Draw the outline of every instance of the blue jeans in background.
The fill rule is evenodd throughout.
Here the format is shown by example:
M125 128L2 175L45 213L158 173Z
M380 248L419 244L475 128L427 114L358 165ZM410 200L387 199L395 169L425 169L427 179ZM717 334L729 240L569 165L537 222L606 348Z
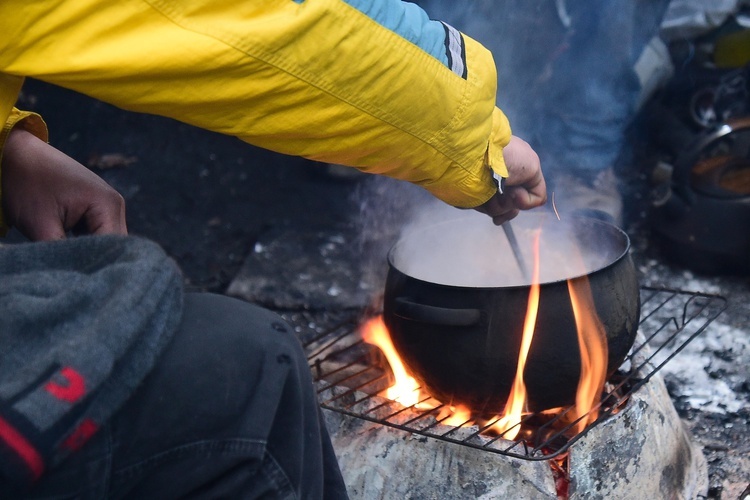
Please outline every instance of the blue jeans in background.
M612 167L623 144L625 130L635 114L641 86L633 67L646 45L657 33L670 0L558 0L469 0L458 2L447 0L418 0L432 18L444 20L484 45L493 52L498 72L498 104L509 117L514 133L530 142L541 157L543 167L553 180L556 172L561 171L583 175Z

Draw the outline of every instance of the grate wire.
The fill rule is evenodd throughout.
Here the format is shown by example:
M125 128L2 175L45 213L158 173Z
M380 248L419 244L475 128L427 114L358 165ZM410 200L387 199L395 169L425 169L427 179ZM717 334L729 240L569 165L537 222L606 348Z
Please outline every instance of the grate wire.
M448 415L440 416L446 405L427 396L414 405L405 406L383 396L391 377L388 371L378 367L384 366L382 356L376 348L362 341L357 328L364 318L362 313L351 313L303 342L315 380L321 407L330 410L411 433L526 460L547 460L563 454L592 428L610 418L626 405L630 396L652 378L665 365L678 354L696 337L706 332L707 328L727 307L727 300L722 296L645 286L641 290L641 314L636 342L618 371L609 379L598 405L588 413L599 410L599 416L582 432L570 437L569 431L588 414L571 421L566 418L572 407L553 417L533 413L522 416L520 437L510 440L503 438L509 431L499 435L489 433L497 419L479 423L468 420L459 425L445 424Z

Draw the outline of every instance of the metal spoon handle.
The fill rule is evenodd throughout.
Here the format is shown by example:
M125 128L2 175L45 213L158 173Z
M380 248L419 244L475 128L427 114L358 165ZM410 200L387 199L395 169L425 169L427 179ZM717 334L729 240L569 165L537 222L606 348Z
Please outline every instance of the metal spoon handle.
M518 266L527 282L531 282L531 277L527 268L522 254L510 222L509 221L502 224L503 229L511 247Z

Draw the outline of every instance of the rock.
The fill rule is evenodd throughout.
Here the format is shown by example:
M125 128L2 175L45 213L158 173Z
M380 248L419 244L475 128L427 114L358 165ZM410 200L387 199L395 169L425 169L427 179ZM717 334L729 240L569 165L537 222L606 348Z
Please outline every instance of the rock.
M522 460L402 431L328 410L322 410L329 429L349 494L352 499L390 499L397 498L427 500L432 499L493 499L514 498L557 499L555 483L549 465L545 462Z
M309 231L289 230L269 233L260 239L227 290L228 294L275 309L291 310L302 309L320 309L367 308L381 291L365 279L365 271L357 258L355 244L344 227L324 231Z

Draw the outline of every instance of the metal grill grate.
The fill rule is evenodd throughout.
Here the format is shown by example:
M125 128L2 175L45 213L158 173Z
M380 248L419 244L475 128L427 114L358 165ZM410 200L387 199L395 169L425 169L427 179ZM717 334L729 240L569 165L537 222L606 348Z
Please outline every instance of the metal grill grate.
M547 460L563 453L592 427L610 417L626 404L630 396L716 319L727 306L726 298L706 294L648 287L641 287L641 318L638 338L623 364L607 383L598 408L599 416L587 429L572 438L568 437L578 420L569 422L568 409L557 416L542 413L525 415L518 436L513 440L507 440L501 435L493 435L490 428L496 421L467 421L459 425L445 425L449 414L445 405L427 396L418 404L406 407L382 396L389 383L389 372L378 349L363 342L357 329L363 314L350 314L329 328L314 330L309 325L298 326L318 390L320 404L324 408L417 434L527 460ZM300 318L286 318L299 325Z

